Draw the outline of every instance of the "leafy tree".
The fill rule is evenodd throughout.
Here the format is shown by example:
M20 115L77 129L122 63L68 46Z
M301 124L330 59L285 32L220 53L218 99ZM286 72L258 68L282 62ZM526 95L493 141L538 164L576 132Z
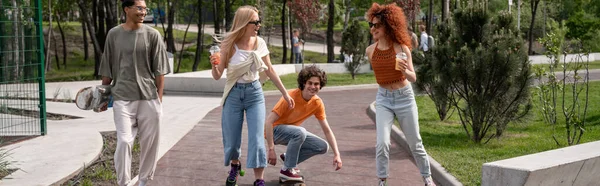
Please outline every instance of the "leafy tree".
M450 44L449 38L451 33L451 29L448 24L443 24L438 27L438 31L435 37L446 43L433 48L429 51L423 54L417 50L413 50L412 54L414 66L418 66L417 71L417 77L418 81L416 83L417 87L428 95L434 103L439 117L442 122L450 116L449 112L452 108L452 100L454 95L450 86L447 86L451 83L439 73L445 69L449 63L443 63L442 61L450 58L455 52Z
M368 41L369 33L368 28L367 28L360 24L358 20L354 20L348 29L343 33L342 42L342 46L341 50L342 56L352 57L351 58L350 62L345 63L346 67L351 74L353 80L355 76L362 65L366 63L365 54L365 49L369 45Z
M318 0L290 0L287 4L291 13L294 15L295 19L299 22L302 29L302 34L308 33L312 33L312 25L318 21L319 15L321 8L320 4Z
M442 42L437 46L446 49L449 56L443 60L439 60L439 65L444 67L438 71L442 79L448 80L449 86L454 92L451 102L457 109L461 122L466 133L474 141L480 143L483 139L501 136L508 123L522 118L528 111L530 107L529 100L529 89L531 77L530 66L526 49L522 47L524 42L513 30L512 17L506 11L493 18L479 5L473 5L457 11L453 15L454 24L448 42ZM494 134L488 135L489 130L495 130Z
M559 25L555 22L551 22L552 32L545 37L539 40L544 46L546 50L546 55L550 60L550 65L548 69L539 66L535 68L535 76L538 83L536 87L536 96L539 100L540 104L540 111L545 121L551 125L555 130L559 125L559 121L564 121L564 126L566 130L567 145L578 144L585 131L586 118L588 105L589 87L589 54L584 51L580 41L566 42L566 37L567 29L563 25ZM556 137L556 133L553 133L553 138L558 146L561 146L560 140ZM575 53L573 58L569 59L563 54ZM556 74L562 71L562 76ZM574 69L568 73L567 69ZM588 58L587 62L584 58Z
M421 12L420 7L421 5L420 0L396 0L397 5L403 8L403 10L408 20L412 23L413 29L414 30L416 31L416 19L417 15Z

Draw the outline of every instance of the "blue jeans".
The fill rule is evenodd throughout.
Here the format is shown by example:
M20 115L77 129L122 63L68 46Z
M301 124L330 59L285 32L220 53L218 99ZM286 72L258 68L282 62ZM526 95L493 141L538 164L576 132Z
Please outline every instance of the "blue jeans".
M302 53L294 53L295 58L294 61L295 64L299 64L303 63L303 58Z
M381 87L380 86L376 98L376 127L377 135L376 156L377 176L380 178L387 178L389 175L389 153L391 128L394 123L394 116L398 119L401 129L404 133L413 156L422 176L431 176L430 165L426 151L425 151L419 131L418 112L413 90L410 84L402 88L391 91Z
M314 156L319 154L323 154L327 152L329 147L327 142L321 138L309 132L304 128L299 126L282 124L274 127L273 132L274 143L280 145L286 145L287 147L285 160L284 165L288 168L294 168L300 163Z
M251 83L236 83L226 98L222 111L222 131L224 150L224 161L225 166L229 166L231 160L239 160L241 152L241 143L244 113L245 111L248 131L248 148L246 166L248 168L259 168L266 167L267 162L266 153L264 133L265 111L265 102L261 84L258 80Z

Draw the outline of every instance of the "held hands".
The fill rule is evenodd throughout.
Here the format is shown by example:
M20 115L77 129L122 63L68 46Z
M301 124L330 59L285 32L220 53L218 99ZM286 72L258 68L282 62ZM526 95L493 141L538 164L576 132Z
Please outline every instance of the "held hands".
M396 70L403 72L405 72L406 69L408 69L408 64L406 60L397 58L395 59L396 61Z
M108 108L108 102L106 103L102 103L102 107L101 105L99 112L102 112L107 110Z
M210 56L210 61L213 67L215 67L220 64L220 59L221 55L220 52L217 52Z
M289 107L289 109L293 109L295 107L295 103L294 101L286 91L286 94L283 96L287 103L288 103Z
M277 157L274 149L269 149L268 152L268 163L274 166L275 164L276 166L277 161Z
M340 170L342 167L342 161L340 157L339 156L335 156L333 160L333 166L334 166L336 171Z

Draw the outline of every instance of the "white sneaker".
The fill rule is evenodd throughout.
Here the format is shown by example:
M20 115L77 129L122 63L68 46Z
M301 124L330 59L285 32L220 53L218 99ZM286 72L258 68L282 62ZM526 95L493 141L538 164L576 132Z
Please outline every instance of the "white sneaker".
M380 178L378 186L387 186L387 181L385 180L381 180Z
M426 176L428 177L423 177L423 178L425 185L426 186L436 186L436 185L433 180L431 176Z
M139 180L139 186L145 186L147 181L148 180Z

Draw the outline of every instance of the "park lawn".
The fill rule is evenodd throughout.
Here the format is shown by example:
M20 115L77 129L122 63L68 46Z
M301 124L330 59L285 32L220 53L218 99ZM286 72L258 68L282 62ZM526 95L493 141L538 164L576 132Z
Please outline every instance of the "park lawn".
M95 80L97 79L93 76L94 72L94 57L92 52L87 61L84 60L84 55L77 52L73 52L68 58L67 68L65 68L61 60L61 69L57 71L56 67L55 58L53 57L51 58L52 62L52 70L45 73L45 77L46 82L53 82L76 81L80 81Z
M373 73L369 73L361 74L356 75L355 79L353 80L350 74L340 74L336 73L334 74L327 74L327 79L328 81L325 88L328 87L337 86L350 85L369 84L376 83L375 78ZM289 74L281 76L280 77L286 89L293 89L298 87L297 80L297 74L293 73L294 74ZM278 90L271 81L266 81L263 87L263 90Z
M592 61L590 62L589 63L589 69L600 69L600 61ZM535 67L537 66L541 67L546 68L544 69L549 70L549 64L536 64L531 66ZM562 67L560 64L556 70L561 71L562 71ZM569 71L574 69L571 65L567 70ZM586 70L583 67L579 70Z
M419 111L421 135L425 146L428 153L461 182L465 185L480 185L481 179L481 168L484 163L491 162L525 155L565 147L566 143L566 130L563 125L564 121L559 121L556 130L556 136L562 146L557 146L552 137L553 129L550 125L545 123L541 117L539 107L536 102L538 98L534 96L534 106L527 117L523 122L511 122L501 138L490 140L488 144L476 144L468 138L461 124L456 112L448 121L440 122L434 105L428 96L417 96L416 99ZM600 102L600 83L597 81L590 83L588 112L587 115L586 131L581 140L582 143L600 140L600 108L594 104ZM562 113L560 110L556 113Z

